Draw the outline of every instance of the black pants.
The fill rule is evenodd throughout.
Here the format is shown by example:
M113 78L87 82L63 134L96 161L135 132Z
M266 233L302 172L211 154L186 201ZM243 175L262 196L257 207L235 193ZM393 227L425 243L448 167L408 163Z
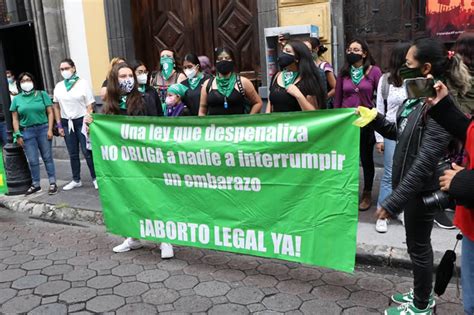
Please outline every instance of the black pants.
M430 295L432 291L433 271L433 252L431 244L431 232L433 227L434 215L435 211L427 209L423 203L420 195L410 200L404 210L406 237L408 252L413 265L414 285L414 302L416 307L421 308L426 308L428 304Z
M370 125L365 127L361 128L360 139L360 155L364 178L364 191L371 191L372 189L375 173L375 168L374 164L373 153L375 142L375 136L373 128Z

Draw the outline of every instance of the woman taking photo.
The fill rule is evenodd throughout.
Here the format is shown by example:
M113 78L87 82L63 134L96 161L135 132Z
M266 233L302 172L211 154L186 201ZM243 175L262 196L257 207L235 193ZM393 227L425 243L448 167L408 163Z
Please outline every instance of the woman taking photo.
M202 72L200 64L198 57L194 54L190 53L190 54L185 55L183 62L183 68L187 79L181 83L188 88L184 96L183 101L186 105L189 110L191 115L196 116L198 115L200 102L201 90L204 82L210 78L211 76L206 73Z
M57 193L58 189L56 184L55 169L52 153L52 148L53 128L54 118L51 99L45 91L36 90L36 83L32 74L25 72L18 75L17 87L20 92L13 100L9 110L12 114L13 134L13 140L24 149L26 155L32 178L32 184L25 194L28 195L41 191L40 180L40 172L39 155L41 155L48 175L49 183L48 193L52 195Z
M217 73L215 78L211 78L205 81L201 90L201 96L199 112L199 116L212 115L221 115L242 114L246 113L255 114L260 112L262 105L262 101L250 80L235 73L235 59L231 50L223 47L216 49L216 69Z
M367 43L363 40L355 39L350 42L346 51L346 61L337 79L334 103L334 108L347 108L361 106L369 108L375 107L374 97L378 86L379 80L382 74L380 68L375 65L375 62L370 53ZM368 210L372 203L372 190L375 172L373 156L373 149L375 142L375 137L373 129L370 125L361 129L360 140L360 155L364 178L364 187L363 192L359 206L359 210L364 211Z
M322 87L322 83L317 73L318 69L312 59L310 52L302 41L289 41L283 48L282 52L278 59L279 65L282 70L274 75L270 88L269 101L266 109L266 113L275 112L305 111L325 108L325 102L326 96Z
M385 116L385 118L391 122L395 122L398 109L406 99L406 92L403 86L403 81L399 73L401 68L405 63L406 55L410 47L410 43L399 43L393 48L389 63L389 72L383 75L379 81L377 92L376 107L378 112ZM395 149L396 141L382 137L379 133L375 133L376 139L376 148L378 152L383 154L384 158L384 170L382 178L380 182L380 187L377 205L378 208L382 201L391 194L392 188L392 170L393 154ZM388 219L377 220L375 228L378 233L385 233L388 229Z
M160 69L152 74L150 82L150 85L155 88L160 98L160 100L164 111L167 89L171 84L180 83L186 79L186 76L180 72L180 67L178 63L178 59L177 54L173 49L165 48L160 53Z
M81 132L84 116L93 112L93 106L95 100L88 82L77 75L74 62L70 59L64 59L60 64L60 71L64 80L56 84L54 91L54 113L57 126L60 136L64 137L67 149L69 154L72 173L72 181L62 188L66 191L82 186L81 177L81 165L79 153L80 148L86 160L95 189L98 189L92 158L92 152L86 148L86 137Z
M404 211L407 249L413 265L414 287L413 291L395 294L391 297L392 301L403 305L386 310L385 314L393 315L412 314L432 314L432 309L435 304L432 287L433 269L433 252L430 238L433 225L435 212L439 211L437 205L432 205L423 197L432 197L434 192L439 190L439 175L444 169L449 152L448 148L452 138L447 131L427 115L428 107L423 98L406 100L398 112L396 123L388 120L381 114L373 114L375 120L370 124L383 136L397 141L394 154L392 178L393 192L381 204L377 212L378 219L385 219ZM399 72L401 79L407 79L431 76L435 78L443 78L451 86L456 86L462 91L468 90L470 77L468 71L458 55L450 58L443 45L435 39L424 38L416 41L410 48L406 56L406 65L401 68Z
M150 107L149 110L148 116L163 116L163 108L158 94L155 89L148 85L148 71L146 65L142 61L136 60L131 65L132 69L134 72L137 79L138 89L144 98L150 99L145 102L154 103L156 107Z
M125 63L121 63L114 66L107 79L107 99L104 110L104 114L109 115L149 116L153 116L153 113L156 113L156 103L150 98L139 92L137 80L133 69ZM128 237L123 243L113 248L113 251L119 253L141 248L143 246L140 240ZM167 243L161 243L161 254L162 258L170 258L174 256L172 245ZM88 124L92 123L92 119L89 115L87 122Z

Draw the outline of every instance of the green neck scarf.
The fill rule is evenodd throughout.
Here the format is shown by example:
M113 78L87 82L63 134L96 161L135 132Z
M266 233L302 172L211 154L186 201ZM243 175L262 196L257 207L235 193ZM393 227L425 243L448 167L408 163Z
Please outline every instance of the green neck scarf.
M126 99L127 101L127 95L123 95L122 97L121 95L120 101L120 105L119 103L120 109L125 110L127 109Z
M204 74L200 73L198 75L191 79L188 79L189 85L192 90L193 90L198 86L200 82L203 77L203 75Z
M226 97L229 97L233 90L236 82L236 77L235 73L232 73L228 78L217 76L216 79L217 84L218 92Z
M299 74L300 73L291 71L283 70L282 74L283 78L284 85L285 89L287 89L289 85L293 84L297 77L298 77Z
M421 101L420 99L409 99L404 102L404 108L400 116L404 118L406 118L415 108Z
M79 79L79 78L75 72L72 77L64 80L65 86L67 91L70 91L71 89L74 85Z
M146 88L146 84L140 84L138 87L139 92L144 93L145 93Z
M161 72L162 75L165 80L168 80L171 76L173 72L175 64L175 62L173 58L166 56L160 58Z
M360 83L364 75L363 68L363 66L357 68L353 66L351 66L350 71L351 79L354 84L357 85Z

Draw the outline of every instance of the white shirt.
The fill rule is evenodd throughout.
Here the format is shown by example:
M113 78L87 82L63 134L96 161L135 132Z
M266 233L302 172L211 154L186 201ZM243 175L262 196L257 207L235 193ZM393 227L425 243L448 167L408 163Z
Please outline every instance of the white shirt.
M399 87L389 84L389 91L387 99L387 113L385 113L384 99L382 93L382 83L383 79L381 78L379 81L378 85L376 103L376 107L378 112L385 115L386 119L394 123L396 120L397 111L407 97L405 88L403 86ZM383 137L379 133L375 132L376 142L383 142Z
M61 118L68 120L69 130L75 130L71 128L72 120L83 117L87 114L87 105L94 103L95 101L92 91L87 81L81 78L80 78L68 92L67 90L64 81L57 83L54 90L54 102L59 104L61 111Z
M9 89L11 100L13 100L14 96L16 96L18 93L18 89L16 83L16 81L15 81L12 83L7 84L9 85Z

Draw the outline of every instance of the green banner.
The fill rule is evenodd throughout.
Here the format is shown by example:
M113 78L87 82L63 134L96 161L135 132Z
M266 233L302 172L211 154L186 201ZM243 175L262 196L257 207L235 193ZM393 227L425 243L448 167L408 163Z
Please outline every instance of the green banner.
M95 115L91 130L91 143L105 222L109 232L119 235L169 243L275 258L321 266L349 272L354 270L358 211L359 144L359 128L350 124L356 119L352 108L309 112L251 115L196 117L136 117Z
M0 194L3 194L8 193L8 189L7 184L5 171L4 166L3 153L1 148L0 150Z

